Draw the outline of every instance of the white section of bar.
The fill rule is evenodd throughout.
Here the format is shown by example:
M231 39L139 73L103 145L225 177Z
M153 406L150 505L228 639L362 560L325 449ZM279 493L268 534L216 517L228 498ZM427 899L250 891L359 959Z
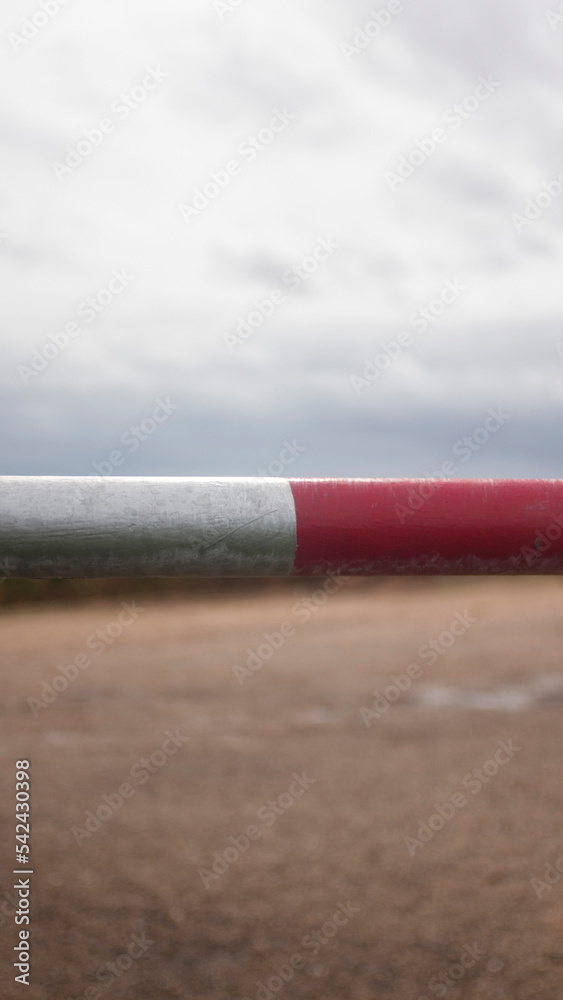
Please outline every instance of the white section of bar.
M230 478L0 477L0 575L11 577L60 578L135 576L275 576L291 574L297 545L295 503L287 479Z

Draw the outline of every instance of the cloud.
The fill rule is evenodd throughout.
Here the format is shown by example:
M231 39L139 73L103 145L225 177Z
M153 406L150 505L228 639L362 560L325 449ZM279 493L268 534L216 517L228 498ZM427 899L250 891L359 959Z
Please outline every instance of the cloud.
M2 142L9 194L0 203L0 263L4 271L4 321L0 342L0 374L8 432L0 449L0 472L83 472L161 391L180 394L183 413L132 459L126 474L249 474L276 455L285 436L300 432L309 446L295 474L417 475L490 407L503 403L514 411L514 423L471 463L471 474L554 475L554 432L561 410L561 364L558 356L563 198L518 236L510 219L561 169L558 116L563 36L523 0L430 2L423 9L405 0L404 12L348 64L339 49L370 16L365 2L273 2L265 8L246 0L221 21L208 0L186 6L177 0L87 4L74 0L18 53L5 53ZM355 397L348 377L409 325L409 317L457 276L468 286L463 298L424 332L378 384ZM103 287L113 269L129 268L135 283L26 387L16 370L73 318L79 303ZM223 337L307 255L321 235L339 240L340 249L230 358ZM187 227L178 208L239 153L240 144L266 126L275 109L288 107L297 117ZM171 75L61 182L51 166L98 124L155 63ZM443 122L447 110L473 93L480 77L492 74L503 86L476 110L392 193L383 176ZM0 35L15 30L24 16L2 11Z

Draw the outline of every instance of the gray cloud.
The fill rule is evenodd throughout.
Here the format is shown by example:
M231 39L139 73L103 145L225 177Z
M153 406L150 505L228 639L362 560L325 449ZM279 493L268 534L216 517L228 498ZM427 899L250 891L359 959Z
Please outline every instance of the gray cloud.
M209 0L187 7L178 0L101 3L66 7L17 54L7 49L3 63L5 195L0 204L0 265L4 271L0 367L2 426L0 473L87 474L132 423L147 416L158 394L170 394L181 409L127 460L123 474L251 474L276 457L284 439L296 436L307 449L288 472L293 475L420 475L446 458L455 440L479 425L488 408L504 404L513 419L462 468L461 475L559 476L555 436L563 404L563 364L554 347L562 340L559 292L563 198L554 200L520 236L510 219L560 171L559 95L563 74L563 34L548 26L543 8L512 0L413 3L348 63L339 50L370 17L371 3L273 1L267 7L246 0L221 22ZM438 294L446 277L467 283L467 293L424 331L388 372L357 396L348 379L409 325L409 317ZM24 386L17 369L76 316L77 304L104 287L113 269L128 268L136 280L39 375ZM472 93L481 74L501 80L502 87L392 193L384 175L444 121L446 110ZM223 339L274 287L284 287L286 302L231 357ZM61 183L51 165L109 113L116 129ZM178 210L235 156L243 169L188 228ZM340 249L294 292L281 284L283 272L303 262L320 235L338 240ZM238 151L243 140L266 125L275 109L287 107L298 117L250 164ZM171 75L122 122L112 110L113 102L138 84L148 65L159 65ZM23 17L11 9L0 14L0 37L16 29Z

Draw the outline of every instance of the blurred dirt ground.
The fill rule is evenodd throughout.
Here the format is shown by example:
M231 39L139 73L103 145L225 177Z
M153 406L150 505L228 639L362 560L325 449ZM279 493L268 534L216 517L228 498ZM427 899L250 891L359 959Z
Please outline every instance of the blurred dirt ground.
M537 893L532 883L563 855L562 751L563 747L563 585L558 579L390 582L362 588L346 583L306 620L301 602L310 590L135 600L144 610L110 643L88 639L122 613L120 596L71 607L19 607L2 611L0 903L1 995L6 998L115 1000L321 998L417 1000L422 997L558 1000L563 996L563 878ZM10 900L14 862L14 764L21 757L31 760L33 807L32 986L13 984L15 933ZM381 717L364 722L359 712L413 663L423 672ZM240 685L233 670L287 621L296 632ZM91 663L47 708L28 701L81 654ZM405 840L460 791L467 803L410 854ZM477 620L431 663L418 650L449 628L457 612ZM464 776L493 759L500 741L518 749L484 782L463 783ZM86 819L126 783L133 793L87 837ZM243 846L249 825L257 836L240 856L229 838ZM308 787L298 797L294 774L302 776ZM331 923L340 903L349 919ZM230 845L229 865L216 863ZM154 757L149 775L139 760Z

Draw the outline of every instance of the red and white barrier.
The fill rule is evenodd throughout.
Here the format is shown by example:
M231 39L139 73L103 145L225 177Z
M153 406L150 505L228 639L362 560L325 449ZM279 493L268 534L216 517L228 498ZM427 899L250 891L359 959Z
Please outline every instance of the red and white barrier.
M0 575L16 577L203 576L288 576L412 574L563 574L563 480L435 480L220 478L4 477L0 479Z

